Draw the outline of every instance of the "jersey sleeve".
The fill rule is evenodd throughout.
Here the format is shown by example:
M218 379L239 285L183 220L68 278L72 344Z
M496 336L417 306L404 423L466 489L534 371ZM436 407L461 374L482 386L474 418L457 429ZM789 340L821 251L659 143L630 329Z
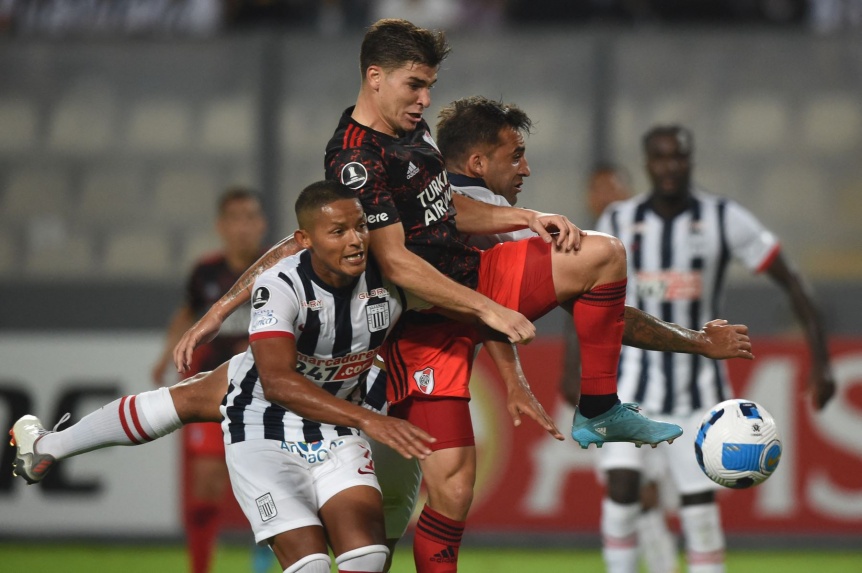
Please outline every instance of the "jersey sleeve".
M727 243L732 256L752 271L760 272L766 269L780 250L780 245L776 236L771 232L749 211L734 201L728 201L726 205L726 230L725 234Z
M249 340L253 341L265 338L282 337L296 337L295 331L300 309L299 299L292 287L286 282L273 273L265 272L255 282L251 302L252 307L249 328Z
M339 150L332 158L327 166L327 177L338 181L356 191L365 212L369 230L373 230L391 225L401 221L398 210L392 196L388 183L388 177L382 156L364 147Z

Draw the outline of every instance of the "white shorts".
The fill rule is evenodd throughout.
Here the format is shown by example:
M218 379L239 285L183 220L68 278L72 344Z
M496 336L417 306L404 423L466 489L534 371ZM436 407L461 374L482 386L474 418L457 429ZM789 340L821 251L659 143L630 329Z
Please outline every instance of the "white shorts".
M416 458L408 460L391 448L366 437L371 447L383 499L386 536L387 539L400 539L404 534L409 524L418 498L422 476L418 461Z
M380 490L371 459L370 448L365 439L357 436L346 436L326 443L315 449L312 457L299 452L309 449L301 444L266 439L252 440L227 445L225 449L227 466L234 495L251 525L257 543L262 544L277 534L302 527L322 524L317 513L327 501L340 492L355 486L368 486Z
M607 442L598 452L598 467L603 472L614 469L628 469L641 472L645 478L656 480L657 468L663 468L671 479L677 491L683 495L715 490L721 488L705 475L697 462L694 451L694 443L698 426L706 410L701 410L686 416L672 416L650 415L651 419L678 424L683 428L683 435L676 439L673 444L661 443L654 449L649 446L638 448L630 443ZM647 460L651 456L660 456L664 459L654 463Z

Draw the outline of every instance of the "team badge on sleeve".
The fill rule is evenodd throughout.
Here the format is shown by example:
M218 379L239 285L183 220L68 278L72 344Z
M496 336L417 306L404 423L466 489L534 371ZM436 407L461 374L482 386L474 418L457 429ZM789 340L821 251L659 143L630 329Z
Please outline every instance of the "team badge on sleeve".
M364 185L368 179L368 173L364 165L358 162L352 162L347 164L342 168L341 175L341 182L348 187L352 189L358 189Z
M255 309L259 309L267 304L271 296L269 290L265 287L260 287L255 290L252 299L252 307Z
M389 327L390 323L390 312L388 303L384 302L382 303L366 305L366 314L368 326L370 332L375 332L383 330Z

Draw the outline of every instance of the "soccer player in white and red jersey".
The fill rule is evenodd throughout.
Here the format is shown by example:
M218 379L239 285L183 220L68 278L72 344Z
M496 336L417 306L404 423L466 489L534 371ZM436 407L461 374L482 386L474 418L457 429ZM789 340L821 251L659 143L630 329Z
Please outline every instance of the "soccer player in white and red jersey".
M619 237L630 253L627 303L662 318L688 327L716 314L729 261L736 259L753 272L764 272L786 291L805 331L813 361L810 385L815 408L822 408L834 394L835 386L824 331L813 299L803 280L782 254L777 238L737 202L708 193L691 183L693 137L689 130L674 124L649 129L643 140L647 171L652 185L651 191L611 205L600 218L598 228ZM702 473L692 453L697 424L709 407L731 396L724 365L702 357L625 348L622 353L618 386L621 398L636 402L652 416L679 424L685 429L681 444L654 450L627 448L620 444L608 444L599 452L600 467L607 472L607 494L603 502L602 527L605 560L609 573L634 573L637 569L635 522L640 509L638 491L645 456L665 456L667 469L681 497L680 520L686 543L688 570L693 573L718 573L724 571L724 539L714 493L717 486Z

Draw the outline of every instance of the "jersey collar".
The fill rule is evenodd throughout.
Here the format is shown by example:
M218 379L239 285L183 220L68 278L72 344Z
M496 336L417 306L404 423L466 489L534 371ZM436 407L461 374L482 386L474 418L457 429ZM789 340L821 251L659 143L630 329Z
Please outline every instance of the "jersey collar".
M458 187L482 187L487 189L488 187L482 178L475 178L460 174L449 172L447 171L448 178L451 185Z

